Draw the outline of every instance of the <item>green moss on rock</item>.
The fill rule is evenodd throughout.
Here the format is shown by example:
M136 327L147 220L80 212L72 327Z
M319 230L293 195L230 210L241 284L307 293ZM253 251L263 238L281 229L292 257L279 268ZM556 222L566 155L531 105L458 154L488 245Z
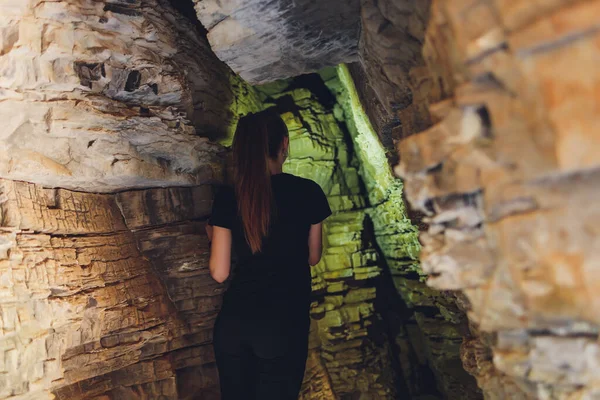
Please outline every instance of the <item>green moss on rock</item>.
M366 114L363 109L350 73L345 65L340 65L335 70L335 75L330 68L322 71L321 75L330 91L336 95L337 103L334 112L336 118L345 123L352 141L353 147L360 164L359 173L366 187L370 206L367 211L373 222L377 242L388 261L388 265L402 269L411 270L418 269L418 262L421 245L418 240L418 230L407 217L405 205L402 200L402 194L403 186L401 180L393 176L383 147ZM399 259L410 259L409 263L395 263Z

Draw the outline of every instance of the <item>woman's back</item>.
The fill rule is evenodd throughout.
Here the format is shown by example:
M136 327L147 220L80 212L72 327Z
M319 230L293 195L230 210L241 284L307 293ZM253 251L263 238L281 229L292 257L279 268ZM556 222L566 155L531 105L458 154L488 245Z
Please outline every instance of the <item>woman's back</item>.
M273 195L273 210L268 235L264 238L261 251L253 255L245 236L234 190L227 187L222 188L215 200L211 224L231 229L234 252L237 257L237 268L225 298L223 307L232 312L238 312L248 315L276 308L307 308L309 303L310 289L310 271L308 263L309 252L307 239L311 225L320 222L331 214L325 195L321 189L315 182L285 173L279 173L271 176L271 184Z

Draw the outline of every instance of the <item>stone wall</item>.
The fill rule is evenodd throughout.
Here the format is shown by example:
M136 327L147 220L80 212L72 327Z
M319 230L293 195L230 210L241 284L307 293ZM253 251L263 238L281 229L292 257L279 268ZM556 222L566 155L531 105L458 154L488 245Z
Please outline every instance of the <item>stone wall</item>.
M0 137L0 177L93 192L107 192L128 188L167 185L195 185L220 176L220 160L215 155L220 149L205 138L217 139L231 131L239 108L253 109L252 93L211 51L207 41L187 19L176 13L166 0L47 1L37 0L0 0L0 118L4 124Z
M368 112L376 117L383 142L398 149L397 173L403 177L410 204L427 215L428 230L422 233L422 267L430 287L456 292L456 304L469 313L470 331L462 346L463 364L477 379L487 398L581 399L598 397L598 319L597 314L598 248L598 207L592 202L598 186L598 136L593 127L598 118L596 91L600 77L593 61L598 51L599 1L554 1L538 3L523 1L486 1L474 3L465 1L401 2L363 1L362 68L353 70ZM428 6L426 13L413 8Z
M434 290L427 287L419 258L421 247L417 239L418 229L408 217L410 213L403 201L403 182L393 175L387 160L385 150L362 107L357 90L349 70L345 65L337 66L337 77L328 81L328 85L336 95L361 165L360 172L367 190L370 207L369 214L372 220L378 248L385 260L386 281L393 285L388 294L381 293L379 301L388 314L387 319L399 319L400 324L392 333L396 342L396 356L402 366L407 391L415 398L427 393L439 395L445 398L478 399L481 395L474 381L460 365L460 346L468 328L466 315L457 306L454 295ZM400 295L400 299L394 300L396 292Z
M59 1L0 1L0 116L5 125L0 132L0 398L19 399L174 399L218 398L217 375L212 352L212 327L224 287L215 283L207 270L208 244L203 227L212 203L212 186L199 184L222 180L225 150L215 142L229 139L238 116L261 107L257 93L214 56L201 32L163 0Z
M211 279L207 267L208 245L202 220L210 212L212 196L211 186L145 190L117 194L88 194L59 189L46 189L36 184L1 180L0 189L0 398L19 399L93 399L150 399L217 398L217 378L211 343L212 323L218 309L223 288Z

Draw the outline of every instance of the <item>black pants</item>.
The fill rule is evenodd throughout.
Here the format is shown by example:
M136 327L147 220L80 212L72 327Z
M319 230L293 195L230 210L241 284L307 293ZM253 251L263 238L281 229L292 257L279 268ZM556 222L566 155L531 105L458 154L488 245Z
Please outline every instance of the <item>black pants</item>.
M222 311L215 324L213 343L220 380L222 400L297 400L303 379L308 350L308 341L309 319L307 314L301 321L278 320L281 314L273 316L269 319L227 314Z

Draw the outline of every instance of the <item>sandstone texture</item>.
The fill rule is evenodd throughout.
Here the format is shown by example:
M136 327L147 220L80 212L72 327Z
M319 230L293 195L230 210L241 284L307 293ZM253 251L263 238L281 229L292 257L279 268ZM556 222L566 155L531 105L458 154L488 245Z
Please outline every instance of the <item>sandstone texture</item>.
M360 23L359 12L360 7L359 0L345 0L341 1L325 0L316 1L312 0L194 0L199 19L208 31L208 39L215 54L244 79L253 84L263 83L316 71L323 67L357 60Z
M126 188L199 184L220 176L221 160L215 155L221 148L207 140L222 137L233 128L239 106L251 107L251 95L241 82L213 55L207 42L192 23L175 12L167 1L160 0L52 1L30 0L1 0L0 7L0 118L4 123L0 138L0 177L38 183L46 186L98 192L108 192Z
M600 209L595 203L600 186L599 86L600 0L482 0L361 0L344 1L192 0L209 38L194 18L177 13L168 0L0 0L0 206L0 398L13 400L68 399L120 400L219 399L218 380L212 349L212 328L226 285L215 284L208 271L208 242L203 228L211 208L213 186L229 178L228 146L239 115L276 106L290 129L291 151L285 170L317 181L325 191L335 214L324 223L324 259L312 269L313 294L310 350L301 399L539 399L590 400L600 397L600 230ZM251 88L245 81L259 83L319 70L314 74ZM327 69L321 67L357 60L361 62Z
M365 1L363 7L362 68L354 67L361 94L370 115L378 116L378 129L383 141L398 150L396 173L403 177L410 205L428 215L428 229L421 234L423 272L429 275L428 286L455 292L456 304L468 312L471 327L462 347L463 365L476 377L487 398L591 399L598 396L598 291L600 251L598 225L599 210L594 201L600 181L598 169L599 139L595 126L599 119L597 88L600 76L593 61L598 55L600 1L555 1L536 3L521 1L468 2L438 0L431 2Z
M201 221L211 210L212 188L208 186L123 192L118 195L78 193L62 189L45 189L35 184L2 180L0 184L0 367L0 399L173 399L218 398L217 377L211 343L213 321L219 306L223 287L211 279L207 268L208 244Z

